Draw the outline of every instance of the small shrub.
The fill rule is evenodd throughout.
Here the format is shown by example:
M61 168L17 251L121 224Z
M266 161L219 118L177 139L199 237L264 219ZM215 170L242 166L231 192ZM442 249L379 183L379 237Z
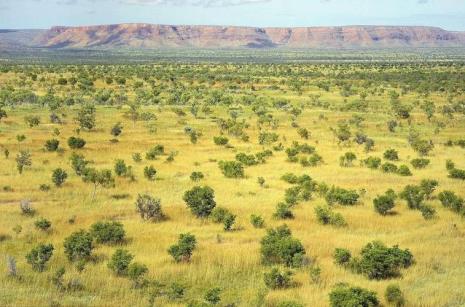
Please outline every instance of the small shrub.
M278 219L293 219L294 217L294 216L291 210L290 205L283 202L281 202L277 204L276 211L273 216Z
M385 293L385 297L387 302L392 305L397 307L401 307L405 305L405 299L403 294L399 286L397 285L392 284L387 286Z
M55 139L49 139L51 140L47 140L44 146L46 150L50 152L57 151L59 146L59 140Z
M418 158L411 160L411 162L412 166L416 169L422 169L426 167L430 164L430 160L425 158Z
M392 163L388 162L385 163L381 165L381 170L385 173L397 173L398 171L398 169L396 165Z
M265 237L261 241L261 259L264 264L283 264L290 267L298 267L302 265L303 258L306 252L301 242L293 237L291 231L286 224L275 229L269 229Z
M61 187L65 181L67 179L68 175L66 171L60 168L58 168L54 170L52 174L52 181L57 187Z
M40 230L45 231L49 230L51 226L51 222L44 218L41 218L34 222L35 227Z
M144 169L144 174L145 178L146 178L151 181L154 181L156 177L157 171L151 164L150 166L146 166Z
M219 167L224 175L228 178L243 178L244 176L244 171L243 166L240 162L232 161L220 161L219 163Z
M392 190L390 190L384 195L378 196L373 200L373 204L376 211L383 216L386 215L394 208L395 204L396 195L395 194Z
M125 238L125 232L122 224L118 222L112 221L110 222L98 222L93 224L90 229L90 234L95 238L97 243L106 244L113 244L120 243L124 242Z
M353 166L353 160L354 162L357 158L356 155L352 152L347 152L342 156L340 158L340 166L344 167L348 167Z
M84 139L77 137L71 136L68 140L67 142L69 147L72 149L79 149L83 148L86 144L86 142Z
M412 176L412 174L410 170L407 165L400 165L397 171L399 175L404 176Z
M21 200L20 203L20 209L23 215L34 215L35 211L32 206L30 201L28 200Z
M334 186L326 193L325 200L327 201L328 205L332 205L336 203L337 203L344 206L351 206L356 204L358 200L359 196L359 195L356 191L343 189L344 188L334 187Z
M142 219L156 222L164 220L166 217L163 212L161 206L161 200L153 197L147 194L139 194L136 203L136 210L140 215Z
M383 156L386 160L393 161L398 161L399 159L398 152L394 149L389 149L384 152Z
M148 269L146 265L135 262L130 264L127 270L127 274L129 278L133 283L133 288L139 288L143 287L146 283L144 276L148 271Z
M401 198L407 201L408 207L411 209L420 209L421 205L422 205L425 198L425 193L421 187L419 186L407 185L404 189L400 194L400 198Z
M343 217L340 213L333 212L329 207L317 206L315 209L315 214L317 219L320 224L325 225L331 225L339 227L345 226L347 225L344 218Z
M116 175L121 177L122 176L126 176L128 173L128 167L123 159L117 159L115 163L114 170ZM145 169L144 171L144 176L145 174Z
M335 287L329 294L330 302L330 307L353 307L357 306L370 307L374 307L381 306L375 292L371 291L358 287L352 287L346 284L340 284Z
M465 216L465 206L464 199L461 197L457 196L454 192L450 191L444 191L438 194L438 198L443 206L454 212L459 213Z
M434 218L434 217L436 214L436 210L432 207L428 205L424 204L419 207L420 212L421 212L424 219L427 220Z
M223 136L216 136L212 139L214 139L214 143L219 146L223 146L228 144L229 140L227 137Z
M264 281L266 286L271 289L283 289L288 288L292 286L292 278L291 278L293 274L292 272L287 270L285 271L281 271L277 268L273 268L271 271L264 274Z
M84 260L90 257L93 249L93 242L92 244L93 239L91 234L83 230L75 232L65 239L64 242L65 253L69 260L72 261L80 260Z
M134 257L134 256L127 251L128 250L121 249L117 249L112 256L108 264L108 268L113 271L116 275L122 276L127 275L129 266Z
M168 253L173 257L176 262L186 262L190 261L192 254L196 247L196 240L195 236L189 233L184 234L180 234L178 242L176 245L172 245L168 250Z
M379 157L375 157L371 156L363 160L363 164L367 167L371 169L378 169L381 164L381 160Z
M221 294L221 289L219 288L212 288L207 291L204 297L205 301L209 303L209 304L216 305L221 301L220 292Z
M202 187L196 186L190 190L185 192L183 198L187 205L191 210L193 214L200 218L204 218L209 216L216 205L214 198L214 193L213 189L207 186Z
M164 146L162 145L157 145L152 148L146 153L146 159L149 160L154 160L158 157L157 156L164 154Z
M33 269L40 272L44 271L46 263L49 261L53 254L53 252L54 248L52 244L40 244L34 248L26 255L26 259L28 263L32 266Z
M204 178L204 174L202 172L194 171L196 172L192 172L190 176L190 179L195 182L199 181Z
M256 228L263 228L265 223L264 219L261 216L252 214L250 218L250 221L252 225Z
M425 195L426 199L431 199L434 192L439 184L440 183L436 180L428 179L423 179L420 184L420 186L423 191Z
M336 264L344 266L348 265L350 261L352 256L350 251L346 249L340 248L336 248L334 252L333 257L334 259Z

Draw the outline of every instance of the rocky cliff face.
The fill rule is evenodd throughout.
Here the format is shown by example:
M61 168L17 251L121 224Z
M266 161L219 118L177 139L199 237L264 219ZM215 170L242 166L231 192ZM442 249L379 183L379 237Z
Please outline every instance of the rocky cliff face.
M59 48L145 48L149 49L154 48L275 48L279 47L290 48L383 48L406 47L448 47L465 46L465 32L452 32L433 27L375 26L318 27L284 28L227 27L217 26L184 26L141 24L119 24L110 25L75 27L54 27L35 38L35 44L42 47Z

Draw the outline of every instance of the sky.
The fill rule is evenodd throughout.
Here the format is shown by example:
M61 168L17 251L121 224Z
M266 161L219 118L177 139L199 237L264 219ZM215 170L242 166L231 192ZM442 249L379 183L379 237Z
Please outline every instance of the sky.
M127 23L179 24L200 25L228 25L265 27L269 26L282 27L315 26L372 25L408 25L437 26L449 30L465 31L465 0L0 0L0 29L43 29L58 25L69 26Z

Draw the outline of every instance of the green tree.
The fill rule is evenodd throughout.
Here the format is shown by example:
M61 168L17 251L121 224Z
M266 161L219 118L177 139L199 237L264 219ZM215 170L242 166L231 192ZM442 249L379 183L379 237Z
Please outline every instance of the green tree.
M196 247L196 240L195 236L189 233L179 235L179 239L177 244L173 245L168 249L168 253L173 257L176 262L187 262L191 260L192 254Z
M194 215L200 218L204 218L209 216L216 205L214 198L214 190L207 186L202 187L197 186L189 190L184 193L183 199L191 210Z
M52 244L40 244L34 248L26 255L26 259L29 264L31 265L34 270L41 272L45 269L45 265L49 260L52 257L54 248Z

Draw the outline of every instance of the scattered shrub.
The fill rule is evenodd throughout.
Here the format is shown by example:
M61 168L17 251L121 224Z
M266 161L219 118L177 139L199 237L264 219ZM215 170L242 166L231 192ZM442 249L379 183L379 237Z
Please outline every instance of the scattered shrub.
M72 149L79 149L83 148L86 144L86 142L84 139L77 137L71 136L68 140L67 142L69 147Z
M281 202L277 204L276 211L273 216L278 219L293 219L294 217L294 216L291 210L290 205L283 202Z
M348 265L350 261L352 256L350 251L346 249L340 248L336 248L333 255L334 259L336 264L344 266Z
M252 214L250 218L250 221L252 225L256 228L263 228L265 223L264 219L261 216Z
M287 225L283 225L275 229L269 229L266 236L261 241L261 259L264 264L283 264L289 267L300 267L303 263L303 258L306 252L301 242L293 237L291 232Z
M195 182L199 181L204 178L204 176L202 172L194 171L196 172L192 172L190 176L190 179Z
M412 174L410 170L407 165L400 165L397 171L399 175L404 176L412 176Z
M372 169L378 169L381 164L381 160L379 157L375 157L371 156L363 160L363 164L369 168Z
M221 301L220 292L221 294L221 289L216 287L216 288L209 289L206 293L204 297L205 301L209 303L209 304L216 305Z
M134 256L127 251L128 250L121 249L117 249L112 256L108 264L108 268L113 271L116 275L122 276L127 275L129 266L134 257Z
M399 286L398 285L390 284L392 285L388 285L386 289L385 294L386 301L392 305L397 307L401 307L405 305L405 299L403 294Z
M46 263L49 261L53 254L53 252L54 248L52 244L40 244L34 248L26 255L26 259L28 263L32 266L33 269L40 272L44 271Z
M185 192L183 198L187 205L191 210L193 214L200 218L204 218L209 216L216 205L214 198L214 193L213 189L207 186L202 187L196 186L190 190Z
M459 213L465 216L465 206L464 199L461 197L457 196L454 192L450 191L444 191L438 194L438 198L443 206L457 213Z
M129 278L133 283L133 288L139 288L143 287L146 283L144 276L148 271L148 269L146 265L135 262L130 264L127 270L127 274Z
M378 213L382 215L386 215L394 208L395 204L396 195L395 195L394 191L390 190L385 193L385 195L378 196L373 200L373 204L375 209Z
M398 161L399 159L398 152L394 149L389 149L385 151L383 155L386 160L393 161Z
M292 280L291 278L293 274L292 272L288 270L284 271L281 271L277 268L273 268L271 271L264 274L264 281L266 286L271 289L281 289L288 288L292 286Z
M411 163L414 168L418 169L422 169L429 165L430 164L430 160L425 158L418 158L411 160Z
M229 140L227 137L223 136L216 136L212 139L214 139L214 143L219 146L223 146L228 144Z
M333 225L339 227L345 226L347 225L343 217L340 213L333 212L329 207L317 206L315 209L315 214L319 223L325 225Z
M173 245L168 249L168 253L173 257L176 262L186 262L190 261L192 254L196 247L196 240L195 236L189 233L185 233L187 234L181 234L179 237L178 244L174 245Z
M59 140L55 139L49 139L51 140L47 140L44 146L46 150L50 152L57 151L59 146Z
M35 222L34 224L36 228L43 231L47 231L51 226L51 222L48 220L44 218L41 218L36 221Z
M69 260L72 261L80 260L84 260L90 257L93 249L92 236L91 234L83 230L78 230L80 231L75 232L65 239L64 242L65 253Z
M122 243L125 239L125 232L122 224L118 222L112 221L110 222L98 222L93 224L90 229L90 234L95 238L97 243L110 244Z
M52 181L57 187L61 187L67 178L68 177L67 172L60 168L58 168L54 170L52 174Z
M358 200L359 196L359 195L356 191L343 189L344 188L335 187L333 186L326 194L325 199L328 204L328 205L332 205L336 203L337 203L344 206L351 206L356 204Z
M136 203L136 210L140 215L142 219L156 222L164 220L166 218L162 210L161 205L161 200L153 197L147 194L139 194Z
M385 163L381 165L381 170L385 173L397 173L398 171L398 169L396 165L392 163L388 162Z
M353 166L353 160L354 162L357 158L356 155L352 152L347 152L342 156L341 156L339 160L340 160L340 166L344 167L348 167Z
M117 160L116 160L114 168L115 174L118 176L126 176L128 173L128 167L123 159L119 159ZM145 168L144 170L144 176L145 174ZM155 172L156 174L156 171Z
M146 166L144 169L144 174L145 178L146 178L151 181L154 181L156 177L157 171L151 164L150 166Z
M220 161L219 163L219 167L224 175L228 178L243 178L244 176L244 171L243 166L240 162L232 161Z
M371 291L358 287L353 287L346 284L339 284L331 291L329 295L330 299L330 307L353 307L357 306L370 307L374 307L381 306L375 292Z

